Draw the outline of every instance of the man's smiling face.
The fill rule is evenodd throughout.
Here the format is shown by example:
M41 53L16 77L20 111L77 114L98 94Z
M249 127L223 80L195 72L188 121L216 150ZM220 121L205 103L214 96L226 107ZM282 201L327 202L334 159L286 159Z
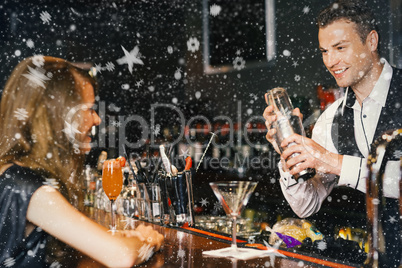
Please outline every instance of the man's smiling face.
M369 79L369 75L374 63L372 45L367 41L363 43L356 29L356 23L342 19L333 22L325 27L319 29L318 40L319 38L319 47L321 51L324 64L335 79L339 87L357 86L362 83L364 84L364 79Z

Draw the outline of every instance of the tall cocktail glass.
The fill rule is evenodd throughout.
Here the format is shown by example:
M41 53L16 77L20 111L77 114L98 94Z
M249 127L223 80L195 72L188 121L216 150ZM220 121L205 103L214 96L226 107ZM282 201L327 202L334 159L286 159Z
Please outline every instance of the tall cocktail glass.
M103 189L110 201L111 207L111 224L110 229L113 233L116 232L116 225L115 218L114 203L117 198L122 190L123 182L123 177L121 163L120 161L113 159L111 160L106 160L103 165L102 179L102 183Z

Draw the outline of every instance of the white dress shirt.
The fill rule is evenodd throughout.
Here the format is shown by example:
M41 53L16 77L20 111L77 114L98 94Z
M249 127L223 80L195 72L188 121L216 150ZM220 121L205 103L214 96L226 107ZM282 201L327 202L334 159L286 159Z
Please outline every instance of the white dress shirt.
M380 77L369 96L364 99L361 106L356 100L352 108L354 112L354 130L355 138L358 147L364 158L354 156L344 155L342 163L341 173L337 181L337 176L330 174L317 173L315 177L306 181L297 183L289 173L283 171L280 162L279 167L281 176L280 181L281 188L285 197L296 214L300 217L307 217L314 213L318 212L322 203L336 185L351 187L365 193L366 189L366 180L368 173L367 159L380 115L382 109L385 105L392 77L392 68L387 61L382 59L384 65ZM339 99L334 103L328 107L318 119L314 127L312 135L312 139L332 153L338 153L331 136L331 131L334 117L339 106L344 99L343 109L346 103L347 90L343 98ZM384 195L388 197L399 198L399 191L400 165L399 161L389 161L386 166L384 186Z

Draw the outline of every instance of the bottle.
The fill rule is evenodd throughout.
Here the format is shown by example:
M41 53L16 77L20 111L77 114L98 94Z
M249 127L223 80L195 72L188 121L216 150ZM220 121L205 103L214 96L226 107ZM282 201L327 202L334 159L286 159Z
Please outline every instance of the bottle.
M127 186L124 187L120 196L120 201L121 211L124 216L138 219L139 217L139 204L138 189L132 173L128 172L127 182Z
M300 135L305 136L304 128L301 121L299 117L292 114L294 108L288 95L285 89L277 87L267 92L265 96L267 104L274 106L274 113L276 116L276 121L272 122L272 127L276 129L275 140L282 154L283 148L279 146L283 140L295 133ZM315 175L315 169L308 169L304 170L297 174L293 175L296 181L300 179L305 180L309 179ZM287 146L291 146L296 145L295 143L292 143ZM297 156L298 154L294 153L291 157Z
M102 175L103 162L107 159L107 153L106 151L102 151L98 158L97 167L98 174Z
M93 206L94 204L94 199L96 184L96 179L92 171L92 168L88 165L86 165L85 170L85 190L84 188L85 194L84 201L84 205L89 206Z
M100 209L104 209L105 207L105 201L107 197L103 190L102 183L102 175L103 163L107 158L107 153L106 151L102 151L98 158L97 167L96 165L97 174L97 178L95 183L94 204L95 208Z

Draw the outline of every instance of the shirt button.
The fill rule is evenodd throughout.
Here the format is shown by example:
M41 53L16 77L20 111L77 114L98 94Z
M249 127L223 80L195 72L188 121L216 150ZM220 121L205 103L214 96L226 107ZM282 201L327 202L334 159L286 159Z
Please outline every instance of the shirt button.
M363 115L363 118L366 118L367 116L368 115Z

